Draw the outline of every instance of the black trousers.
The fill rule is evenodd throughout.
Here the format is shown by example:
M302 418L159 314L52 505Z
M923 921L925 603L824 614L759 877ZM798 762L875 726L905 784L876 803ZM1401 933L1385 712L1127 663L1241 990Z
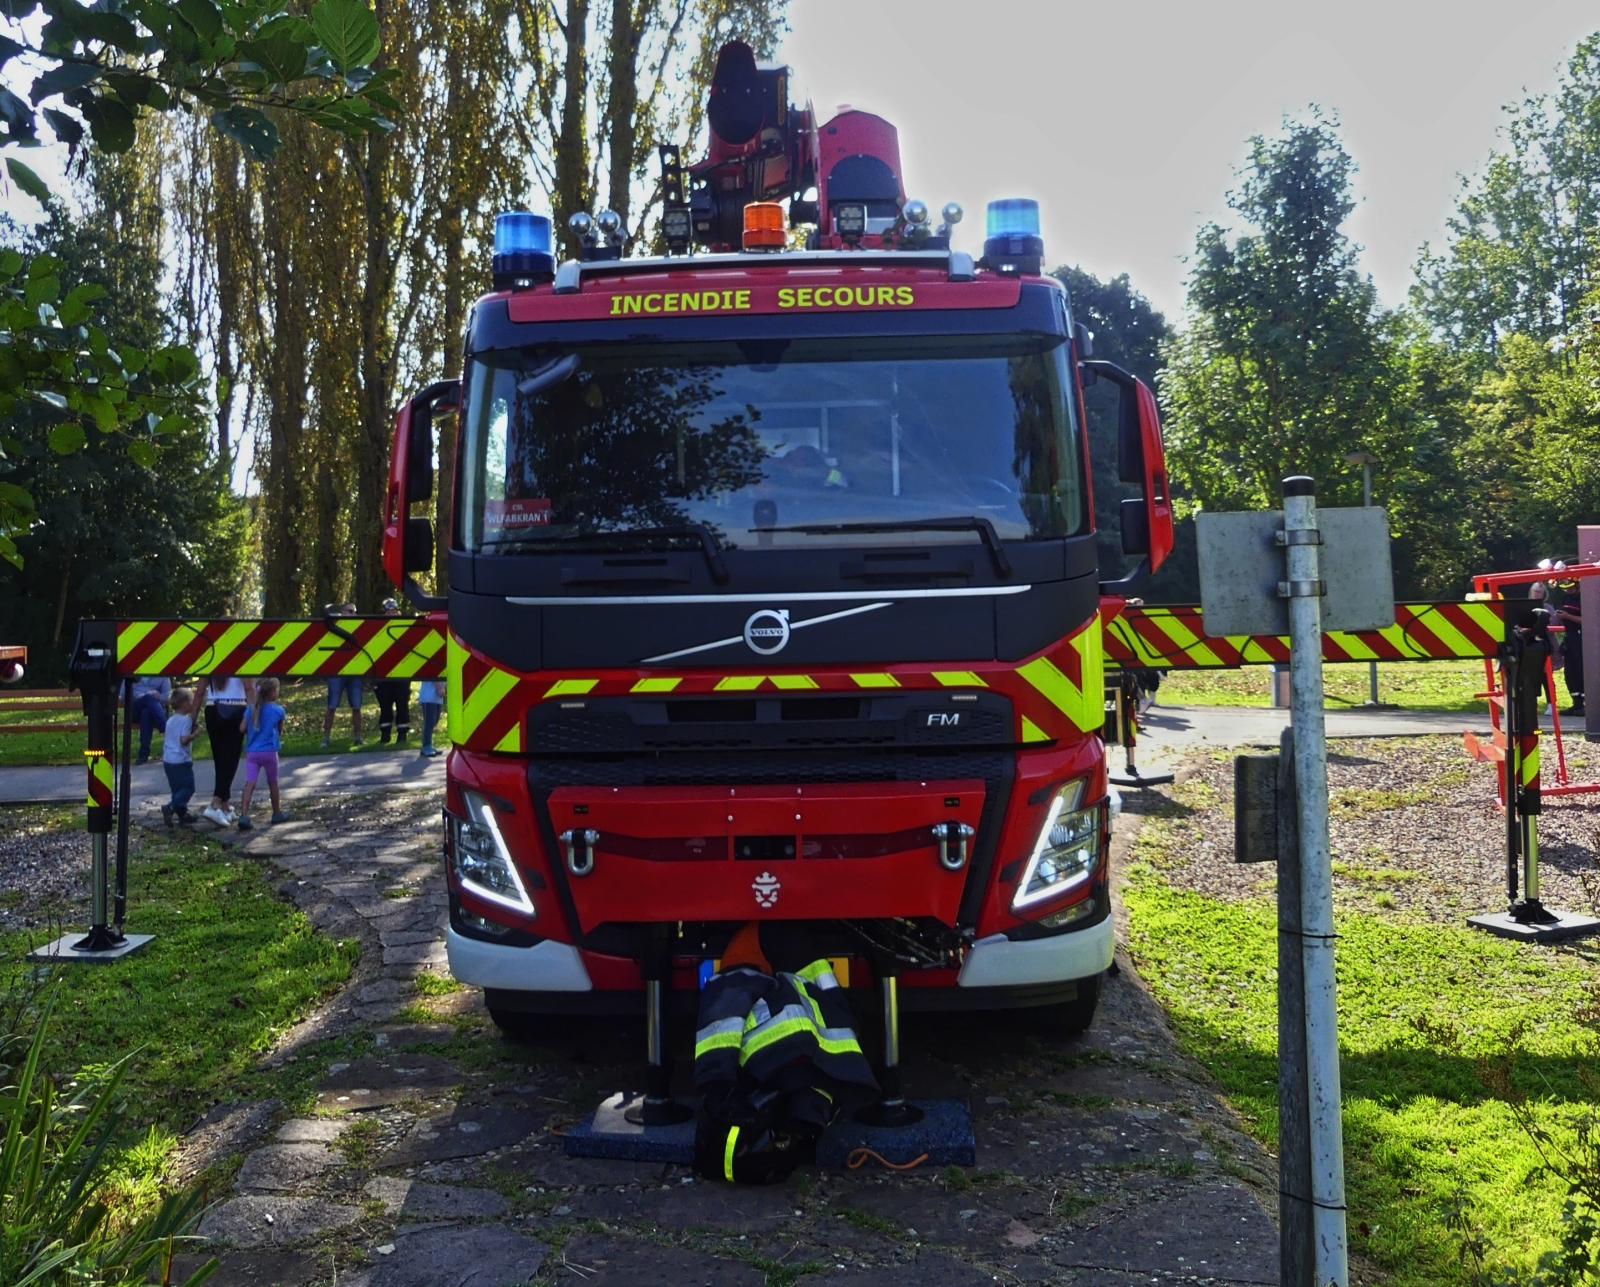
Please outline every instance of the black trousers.
M379 730L379 743L388 743L392 732L396 732L401 741L409 735L410 717L409 707L411 684L409 680L382 680L375 683L374 688L380 709Z
M214 773L214 796L225 803L230 799L232 786L242 754L244 738L241 722L246 707L241 704L208 703L205 708L205 727L212 749Z
M1580 629L1568 625L1563 635L1564 675L1569 693L1576 703L1583 703L1585 687L1582 634Z

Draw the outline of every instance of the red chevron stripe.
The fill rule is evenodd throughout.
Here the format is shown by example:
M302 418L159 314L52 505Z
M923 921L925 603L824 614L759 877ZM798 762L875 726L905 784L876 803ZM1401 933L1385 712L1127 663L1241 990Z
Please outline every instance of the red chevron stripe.
M1494 655L1498 650L1499 640L1487 632L1466 610L1464 605L1456 604L1441 604L1436 606L1437 611L1476 646L1487 655Z
M528 708L537 700L538 686L525 680L519 680L513 687L480 722L471 734L472 745L480 749L492 749L525 716Z
M263 622L252 628L241 643L217 662L213 668L214 673L235 674L243 667L254 664L257 660L257 655L279 627L275 623Z
M171 638L176 628L176 623L160 622L151 629L148 634L129 650L126 657L119 657L119 668L130 673L135 670L166 641ZM119 641L123 632L134 623L118 621Z

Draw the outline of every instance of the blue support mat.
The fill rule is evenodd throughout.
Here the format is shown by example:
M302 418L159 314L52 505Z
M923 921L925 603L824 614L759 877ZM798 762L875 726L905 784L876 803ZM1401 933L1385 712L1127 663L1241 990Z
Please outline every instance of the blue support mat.
M819 1167L845 1169L848 1157L856 1148L870 1148L889 1162L902 1166L927 1153L926 1166L975 1166L975 1140L969 1107L964 1099L912 1099L907 1102L923 1110L923 1120L905 1127L867 1126L844 1114L824 1132L817 1148L816 1160ZM865 1165L875 1165L870 1158Z
M641 1126L627 1121L624 1115L628 1109L643 1100L643 1093L619 1092L605 1099L595 1111L567 1130L563 1147L567 1156L670 1163L688 1165L693 1163L696 1120L692 1116L688 1121L668 1126Z

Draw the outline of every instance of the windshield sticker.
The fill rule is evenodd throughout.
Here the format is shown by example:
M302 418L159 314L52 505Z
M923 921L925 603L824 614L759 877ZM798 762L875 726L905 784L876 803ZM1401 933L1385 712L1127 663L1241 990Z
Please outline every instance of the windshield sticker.
M546 498L520 498L505 500L486 500L484 520L486 532L515 532L548 525L551 521L551 501Z

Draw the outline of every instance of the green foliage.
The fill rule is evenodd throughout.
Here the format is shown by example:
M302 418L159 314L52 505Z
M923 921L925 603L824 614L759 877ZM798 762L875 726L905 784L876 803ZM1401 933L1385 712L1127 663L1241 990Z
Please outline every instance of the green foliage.
M378 21L364 0L318 0L307 19L286 15L268 0L100 0L90 9L77 0L12 0L1 7L20 39L0 38L0 62L22 54L41 69L26 98L0 88L0 148L39 147L40 119L75 158L87 137L101 154L125 153L134 146L140 119L151 112L210 112L211 123L253 160L267 160L280 149L279 131L270 114L297 115L349 137L386 133L394 127L382 113L398 106L383 87L393 76L370 66L380 53ZM24 258L13 248L0 255L0 421L31 405L50 408L60 420L48 437L51 450L67 455L83 450L97 433L124 436L128 456L141 467L154 465L161 451L153 436L159 424L197 423L201 397L196 356L187 346L169 342L129 364L96 322L95 289L83 286L63 297L53 257ZM41 515L25 485L0 478L0 559L21 566L15 539L49 517ZM50 208L49 187L20 157L6 156L6 171L19 188ZM18 448L14 440L0 438L0 473L10 472Z
M1281 135L1251 139L1251 158L1228 202L1251 228L1230 240L1223 228L1210 224L1198 235L1189 287L1188 327L1167 349L1168 366L1163 386L1168 414L1166 435L1171 471L1192 505L1210 509L1276 508L1284 476L1305 473L1317 478L1323 503L1353 499L1344 454L1361 447L1388 415L1396 379L1391 364L1394 345L1369 280L1358 271L1357 251L1341 229L1354 204L1349 190L1354 166L1333 124L1315 113L1307 122L1286 122Z
M186 1243L202 1212L201 1192L167 1194L141 1213L112 1209L101 1189L112 1178L114 1147L125 1116L121 1093L128 1060L84 1072L61 1090L43 1067L47 1032L58 994L52 993L34 1019L31 1039L20 1033L0 1034L0 1066L25 1042L26 1052L0 1097L0 1263L0 1281L15 1287L66 1287L70 1284L133 1284L166 1267L162 1259L172 1245ZM187 1278L183 1287L194 1287L210 1275L217 1262L210 1260Z
M7 641L29 645L41 680L56 679L77 617L96 615L211 615L228 610L243 567L249 515L230 489L229 464L210 449L206 427L195 416L199 395L194 355L170 342L159 306L162 273L158 218L131 160L96 159L85 216L78 222L54 205L46 223L23 244L33 266L49 265L52 292L64 311L94 301L100 321L92 329L99 370L112 372L79 401L90 413L65 419L53 400L20 405L6 428L1 478L28 498L28 529L15 538L13 567L0 566L0 590L8 599ZM84 391L57 385L58 393L37 382L35 389L67 403ZM132 403L145 407L142 419L132 427L119 415ZM183 398L152 391L177 385Z

